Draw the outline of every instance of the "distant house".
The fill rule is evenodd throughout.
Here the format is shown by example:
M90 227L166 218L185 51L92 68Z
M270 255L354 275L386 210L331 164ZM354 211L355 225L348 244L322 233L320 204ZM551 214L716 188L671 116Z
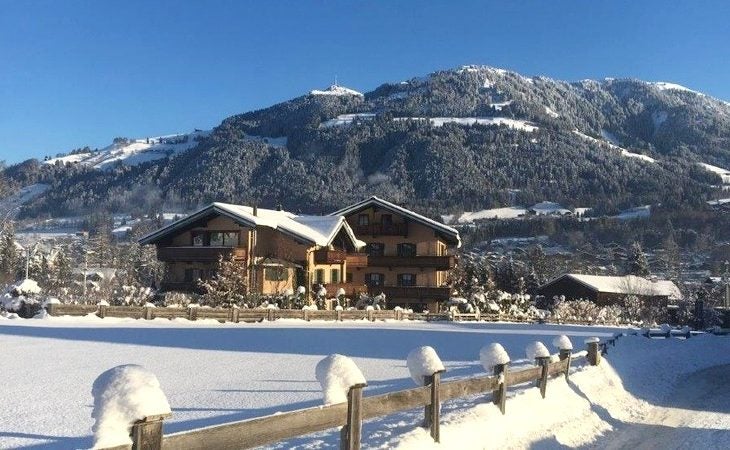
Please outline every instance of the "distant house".
M573 274L564 274L545 284L538 289L538 294L550 298L561 295L570 300L583 299L590 300L601 305L611 304L621 302L627 295L633 295L646 300L661 302L673 302L681 299L682 295L680 289L670 280L649 279L633 275L621 276L608 276Z

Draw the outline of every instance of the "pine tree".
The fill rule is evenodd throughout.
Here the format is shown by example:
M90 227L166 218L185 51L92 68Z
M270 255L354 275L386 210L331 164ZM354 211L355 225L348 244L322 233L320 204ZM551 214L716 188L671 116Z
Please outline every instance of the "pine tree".
M0 281L5 282L10 282L15 280L19 269L20 257L15 241L14 226L13 222L8 220L4 222L0 231Z
M640 243L636 241L631 246L628 262L628 273L634 275L645 277L650 275L650 273L648 261Z

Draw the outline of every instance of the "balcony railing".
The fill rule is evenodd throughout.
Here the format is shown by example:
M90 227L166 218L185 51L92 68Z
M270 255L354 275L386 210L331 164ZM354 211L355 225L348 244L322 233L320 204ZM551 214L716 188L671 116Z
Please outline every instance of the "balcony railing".
M351 253L346 255L347 268L356 267L367 267L368 265L369 258L367 253Z
M221 255L226 259L232 254L235 260L245 261L247 253L246 248L228 247L215 247L193 246L188 246L184 247L157 247L157 256L158 260L165 262L185 261L196 262L216 262Z
M454 255L446 256L369 256L367 265L370 267L406 267L429 268L440 270L446 270L454 268L456 260Z
M316 264L340 264L345 261L347 255L345 251L339 250L319 249L314 252L314 259Z
M421 302L436 301L445 301L449 299L450 295L450 288L446 287L402 286L371 286L367 289L371 295L379 295L382 291L386 296L386 301L417 301Z
M355 226L356 234L361 235L380 236L378 235L391 236L408 236L408 223L393 223L389 224L377 223L372 223L367 225L359 225Z

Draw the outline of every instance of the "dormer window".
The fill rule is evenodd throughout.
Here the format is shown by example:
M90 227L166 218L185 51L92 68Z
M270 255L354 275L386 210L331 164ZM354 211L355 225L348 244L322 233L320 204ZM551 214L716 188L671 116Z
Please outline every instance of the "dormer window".
M360 214L358 217L358 226L368 226L369 224L369 216L366 214Z

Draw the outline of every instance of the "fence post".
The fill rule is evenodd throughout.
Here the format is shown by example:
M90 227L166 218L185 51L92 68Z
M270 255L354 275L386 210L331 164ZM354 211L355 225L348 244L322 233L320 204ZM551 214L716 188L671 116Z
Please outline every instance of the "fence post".
M559 359L562 361L566 361L565 376L566 381L568 381L569 377L569 371L571 366L572 354L572 350L570 349L561 349L559 352Z
M373 314L374 314L373 310L368 310L366 311L367 315L367 320L372 322L374 319Z
M274 321L274 310L272 309L267 309L267 320L270 321Z
M436 443L440 443L440 379L443 371L439 371L430 376L424 376L424 386L431 386L430 399L430 404L425 406L424 413L424 427L430 428L430 434Z
M159 450L162 448L163 428L163 421L172 415L168 414L165 415L161 415L149 416L136 422L132 427L131 435L133 443L132 450Z
M509 362L504 364L499 364L494 366L494 375L498 377L499 383L498 388L493 391L493 400L494 404L498 405L501 412L504 416L506 409L506 386L507 388L506 379Z
M153 315L153 311L152 307L146 306L144 308L144 318L147 320L151 320Z
M599 365L601 360L601 354L599 348L600 343L598 338L590 338L585 341L587 345L587 359L590 365L595 366Z
M336 320L341 322L343 320L342 317L342 311L340 310L336 310Z
M99 318L105 318L107 309L107 305L100 305L102 304L98 305L98 310L97 314Z
M308 310L309 309L304 309L303 312L303 318L305 321L309 321Z
M546 387L548 376L548 372L550 360L550 356L545 357L539 357L535 358L536 365L541 366L541 374L538 384L542 398L544 399L546 394Z
M197 307L192 306L188 306L188 320L195 321L193 320L197 320Z
M359 450L360 446L362 423L362 411L361 407L362 401L362 391L366 384L358 384L351 387L348 392L348 400L347 423L341 430L341 450Z

